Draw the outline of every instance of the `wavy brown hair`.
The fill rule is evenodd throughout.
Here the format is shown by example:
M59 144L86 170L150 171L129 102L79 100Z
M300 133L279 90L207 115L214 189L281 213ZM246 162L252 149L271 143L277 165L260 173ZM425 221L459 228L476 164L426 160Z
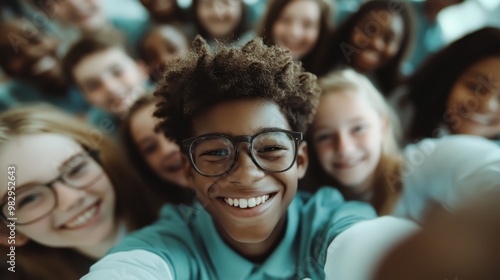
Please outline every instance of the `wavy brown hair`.
M232 48L224 47L216 52L211 52L205 40L198 36L193 43L193 50L184 59L176 61L165 73L164 78L155 93L161 100L155 115L163 120L159 126L166 134L180 145L182 140L188 138L192 135L192 120L200 112L222 102L241 99L257 99L266 100L276 103L287 120L292 130L305 132L315 113L320 92L317 82L316 76L303 70L300 63L294 63L286 50L276 47L269 47L264 44L261 39L254 39L241 48Z
M121 125L121 141L127 155L131 163L143 179L165 202L169 202L175 204L189 204L193 203L194 193L186 187L179 186L172 182L168 182L161 178L151 169L139 150L132 136L131 129L131 122L138 111L152 104L156 104L157 99L153 96L149 94L138 98L130 108L127 116L123 121Z

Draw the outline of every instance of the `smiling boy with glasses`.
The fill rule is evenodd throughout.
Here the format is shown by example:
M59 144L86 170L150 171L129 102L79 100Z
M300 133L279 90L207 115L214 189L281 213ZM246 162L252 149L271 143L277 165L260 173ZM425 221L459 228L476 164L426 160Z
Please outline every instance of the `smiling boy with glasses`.
M106 257L94 266L84 279L111 279L118 276L145 279L299 279L307 278L324 279L324 267L327 247L337 235L357 222L375 217L374 210L366 204L358 202L345 202L339 192L331 188L320 189L314 196L300 192L296 197L298 179L303 176L308 165L307 146L302 137L316 110L319 94L315 76L302 70L283 49L263 46L261 39L252 41L240 49L223 49L212 54L203 39L197 38L194 43L194 51L166 72L163 83L155 94L162 99L155 114L163 120L159 128L181 145L190 162L185 168L189 184L197 193L198 202L191 208L167 205L162 211L160 220L153 226L138 232L123 241Z

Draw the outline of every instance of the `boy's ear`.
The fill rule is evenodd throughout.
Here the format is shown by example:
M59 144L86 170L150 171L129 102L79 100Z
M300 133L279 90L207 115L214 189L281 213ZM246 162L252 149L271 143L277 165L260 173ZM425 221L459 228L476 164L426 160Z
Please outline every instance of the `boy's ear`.
M0 245L8 247L13 246L22 246L29 242L29 238L22 234L18 231L15 231L15 237L9 239L11 230L10 229L5 223L1 222L0 223Z
M183 171L184 175L187 179L188 183L188 188L192 188L193 184L192 183L194 178L193 173L194 172L191 167L189 160L186 155L183 154Z
M308 153L307 143L306 141L302 141L299 145L296 161L298 174L298 179L302 179L306 172L308 167L309 162Z

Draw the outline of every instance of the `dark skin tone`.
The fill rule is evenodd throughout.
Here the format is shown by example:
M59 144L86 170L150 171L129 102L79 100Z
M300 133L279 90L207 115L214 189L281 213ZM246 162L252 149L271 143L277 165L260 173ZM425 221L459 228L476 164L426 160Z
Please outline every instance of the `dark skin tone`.
M380 280L393 280L406 279L410 280L431 279L489 280L500 278L500 269L497 264L500 257L500 243L498 237L500 233L500 226L498 222L500 218L500 194L494 194L479 198L458 209L451 214L440 207L435 207L429 214L423 225L423 230L408 239L391 252L382 264L375 279Z
M61 70L61 60L57 54L58 43L54 38L32 25L28 25L27 22L16 19L6 22L2 22L0 26L0 65L5 72L12 78L22 80L30 83L41 90L46 94L57 96L61 96L67 94L68 86Z

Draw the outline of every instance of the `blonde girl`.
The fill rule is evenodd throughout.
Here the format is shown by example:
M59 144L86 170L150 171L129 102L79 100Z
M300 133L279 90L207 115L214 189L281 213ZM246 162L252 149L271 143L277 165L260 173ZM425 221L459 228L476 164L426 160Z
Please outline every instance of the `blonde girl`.
M7 218L16 218L15 241L9 240L12 233L3 229L0 233L0 242L3 254L12 251L13 245L16 257L16 277L23 275L25 279L77 279L87 272L91 264L103 256L127 232L143 227L153 221L159 205L155 201L148 200L148 189L143 186L112 144L98 129L90 127L74 118L51 107L39 105L17 108L0 114L0 165L6 170L10 166L15 168L14 179L7 177L6 171L0 177L0 199L2 221L8 222ZM16 210L11 212L8 206L14 201ZM7 181L15 183L8 186Z
M322 179L311 186L318 187L323 184L337 186L347 199L367 201L373 205L379 214L390 214L420 220L430 204L436 204L447 209L453 209L456 204L484 190L500 188L500 149L493 143L480 137L468 136L452 136L438 140L428 140L405 147L404 151L400 151L397 140L399 136L398 120L381 95L365 77L350 69L327 75L319 83L323 91L315 119L309 132L311 146L310 153L317 166L309 171L310 176Z

